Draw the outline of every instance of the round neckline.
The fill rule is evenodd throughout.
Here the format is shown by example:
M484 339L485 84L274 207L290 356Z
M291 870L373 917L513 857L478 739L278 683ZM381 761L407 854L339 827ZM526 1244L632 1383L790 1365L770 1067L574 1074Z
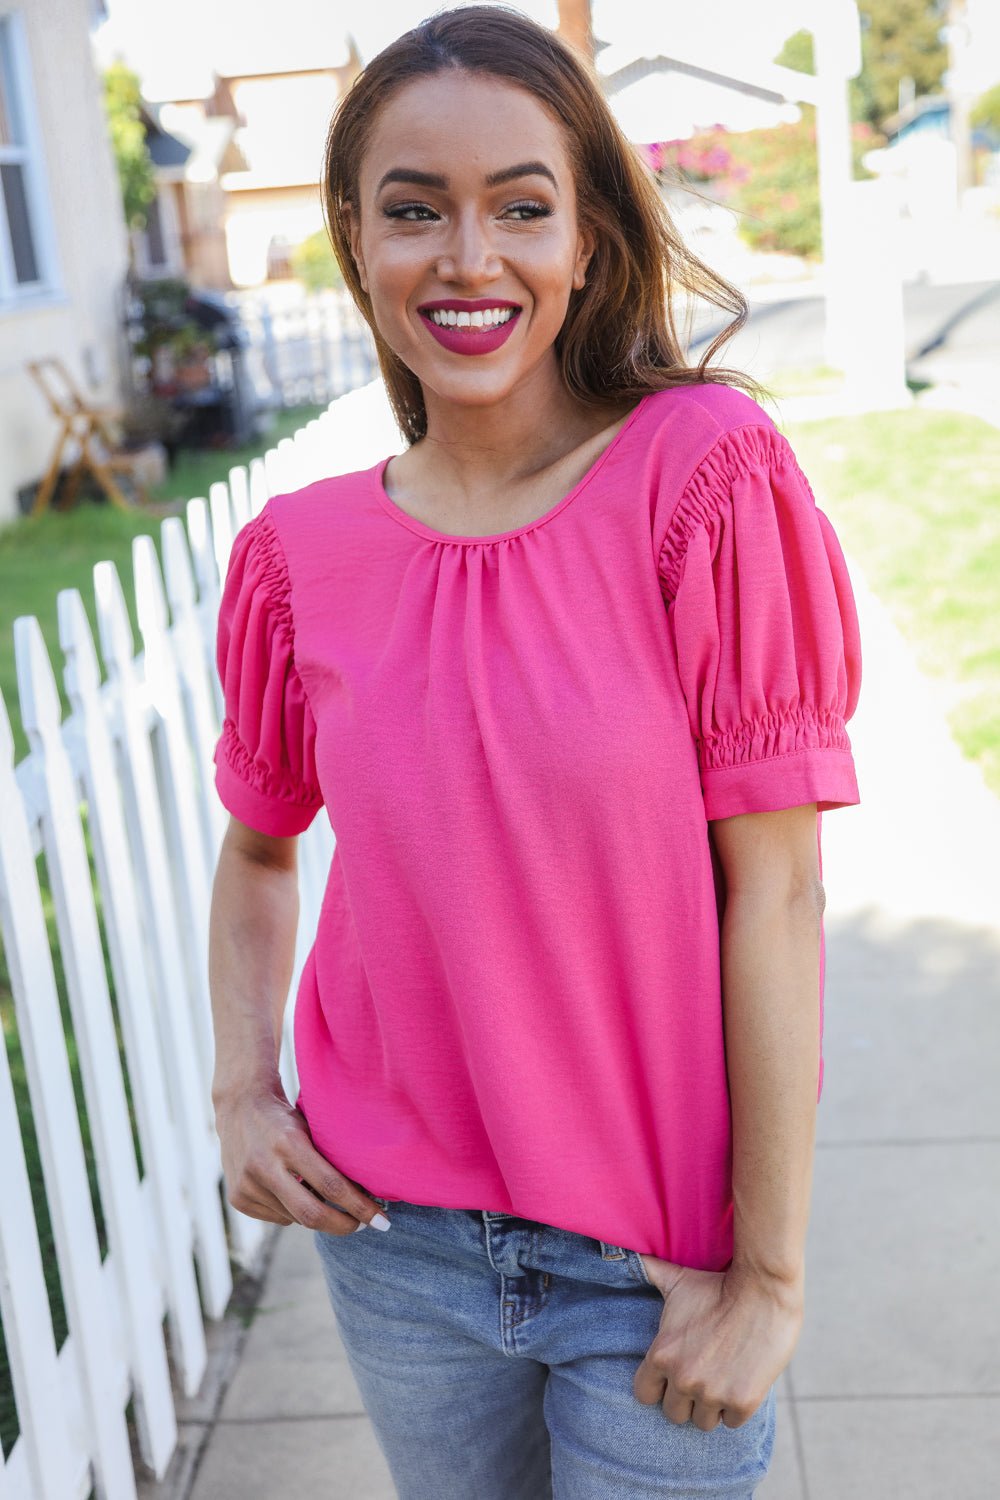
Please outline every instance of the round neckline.
M370 472L378 501L390 517L425 539L459 545L489 545L519 537L544 525L562 511L592 481L632 427L646 404L656 392L646 392L631 411L618 431L602 450L590 467L571 489L552 507L536 519L516 528L503 532L477 536L445 533L428 525L400 507L387 493L383 477L388 464L395 455L385 456Z

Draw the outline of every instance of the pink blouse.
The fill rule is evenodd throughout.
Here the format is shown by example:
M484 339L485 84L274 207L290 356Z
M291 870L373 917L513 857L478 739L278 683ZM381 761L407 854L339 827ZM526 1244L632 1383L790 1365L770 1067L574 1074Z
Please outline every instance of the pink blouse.
M217 658L227 712L215 755L219 797L236 819L271 836L301 834L324 805L337 838L317 931L297 989L294 1030L302 1109L317 1149L374 1195L439 1206L506 1211L698 1268L723 1270L733 1257L732 1140L723 1033L718 904L707 821L815 802L820 812L860 800L846 724L857 704L861 667L858 623L844 555L785 438L750 396L721 384L697 384L647 395L583 479L539 520L488 538L445 535L411 516L387 496L381 463L272 498L235 540L218 618Z

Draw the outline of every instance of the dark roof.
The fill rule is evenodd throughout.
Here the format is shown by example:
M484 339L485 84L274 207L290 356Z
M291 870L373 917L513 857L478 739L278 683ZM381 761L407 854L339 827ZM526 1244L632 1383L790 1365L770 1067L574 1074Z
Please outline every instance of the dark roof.
M158 112L154 106L144 102L140 108L143 123L146 130L146 142L153 165L160 168L172 168L183 166L191 155L191 146L163 129L158 120Z
M661 55L654 57L640 57L613 72L604 76L603 85L606 95L611 96L643 78L655 73L677 73L729 88L733 91L771 103L784 103L784 95L772 89L733 78L728 75L666 56Z

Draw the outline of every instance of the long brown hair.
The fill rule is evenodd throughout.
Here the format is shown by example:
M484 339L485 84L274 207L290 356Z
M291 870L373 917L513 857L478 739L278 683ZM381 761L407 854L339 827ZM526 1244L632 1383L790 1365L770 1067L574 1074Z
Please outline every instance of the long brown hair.
M358 174L379 110L403 85L453 68L504 80L531 92L563 126L575 178L580 223L594 232L596 244L583 289L574 290L555 346L566 387L587 404L617 403L674 385L710 380L739 386L759 397L761 386L744 372L708 365L713 356L747 321L748 306L744 295L685 247L651 173L624 135L587 65L551 31L503 5L473 4L434 15L382 50L357 77L332 116L325 145L322 187L324 221L345 282L372 331L389 398L403 436L411 444L426 434L426 414L420 381L381 337L352 256L344 204L359 212ZM733 320L712 339L696 367L688 363L675 322L677 292L702 299L733 315Z

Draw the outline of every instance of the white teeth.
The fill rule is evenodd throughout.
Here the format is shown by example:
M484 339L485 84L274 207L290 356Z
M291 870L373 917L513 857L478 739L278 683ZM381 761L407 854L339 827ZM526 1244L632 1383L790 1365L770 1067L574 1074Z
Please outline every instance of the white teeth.
M508 322L518 309L509 308L488 308L473 312L436 309L430 311L428 315L435 324L442 327L485 328L495 327Z

